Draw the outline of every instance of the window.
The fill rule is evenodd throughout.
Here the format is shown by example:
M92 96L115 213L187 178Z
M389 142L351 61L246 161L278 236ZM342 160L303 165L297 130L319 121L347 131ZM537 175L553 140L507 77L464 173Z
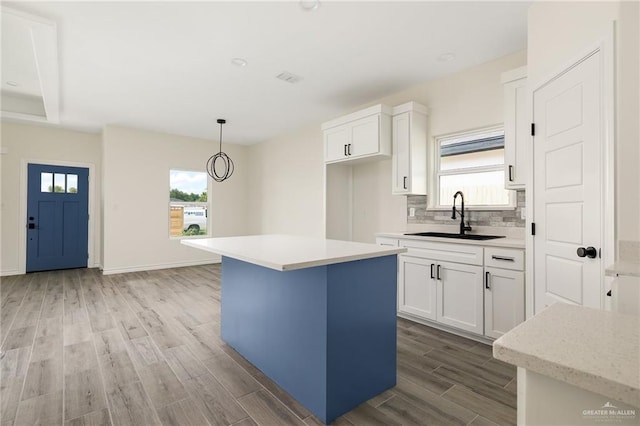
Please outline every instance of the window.
M170 170L169 207L169 233L171 237L184 237L207 236L209 227L208 224L208 181L206 172L200 172L177 170Z
M488 208L515 208L515 198L512 191L504 189L504 129L493 127L469 132L436 137L434 147L434 167L432 192L435 196L430 199L430 208L451 208L454 194L458 191L462 191L465 199L465 207Z
M76 174L53 173L49 172L41 172L41 192L68 193L77 193L78 189L78 175Z

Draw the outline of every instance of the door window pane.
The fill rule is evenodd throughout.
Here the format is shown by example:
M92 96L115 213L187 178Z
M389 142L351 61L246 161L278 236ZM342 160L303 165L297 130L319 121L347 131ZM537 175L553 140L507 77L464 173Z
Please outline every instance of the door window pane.
M64 193L65 191L66 184L65 183L65 174L55 173L54 178L54 191L52 192L60 193Z
M41 174L41 192L52 192L53 188L53 173L43 172Z
M78 176L75 174L67 174L67 181L66 192L69 193L77 193L78 189L77 185L78 183Z

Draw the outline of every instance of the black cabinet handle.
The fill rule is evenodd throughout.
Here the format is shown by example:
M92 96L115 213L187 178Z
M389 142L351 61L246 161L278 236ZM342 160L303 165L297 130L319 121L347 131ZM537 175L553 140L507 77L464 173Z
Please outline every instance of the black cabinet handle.
M490 280L490 272L486 271L488 272L485 272L485 287L486 289L490 289L489 278Z
M612 296L612 290L610 290L605 294L610 297Z
M436 265L432 264L430 266L430 278L433 279L434 277L434 266Z
M403 179L403 188L406 189L407 189L407 176L404 176Z
M498 260L514 262L516 260L512 257L506 257L502 256L492 255L492 259L494 260Z
M347 156L347 144L345 144L344 147L344 156Z
M441 280L441 265L437 265L437 280Z
M509 181L512 182L513 180L512 171L513 173L513 166L511 165L508 166L508 171Z
M347 153L348 153L347 155L351 156L351 144L348 144L347 147Z

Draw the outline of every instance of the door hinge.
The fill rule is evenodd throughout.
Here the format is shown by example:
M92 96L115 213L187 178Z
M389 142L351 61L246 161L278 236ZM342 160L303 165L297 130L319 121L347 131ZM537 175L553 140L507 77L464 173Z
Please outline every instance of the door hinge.
M536 235L536 225L533 221L531 224L531 235Z
M531 123L531 136L535 136L535 123Z

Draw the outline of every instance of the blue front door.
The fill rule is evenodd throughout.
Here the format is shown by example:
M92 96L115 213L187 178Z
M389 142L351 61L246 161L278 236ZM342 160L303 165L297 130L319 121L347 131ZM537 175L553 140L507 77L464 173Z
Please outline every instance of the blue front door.
M28 164L27 235L27 253L26 272L87 267L88 249L88 168L83 168L34 164Z

